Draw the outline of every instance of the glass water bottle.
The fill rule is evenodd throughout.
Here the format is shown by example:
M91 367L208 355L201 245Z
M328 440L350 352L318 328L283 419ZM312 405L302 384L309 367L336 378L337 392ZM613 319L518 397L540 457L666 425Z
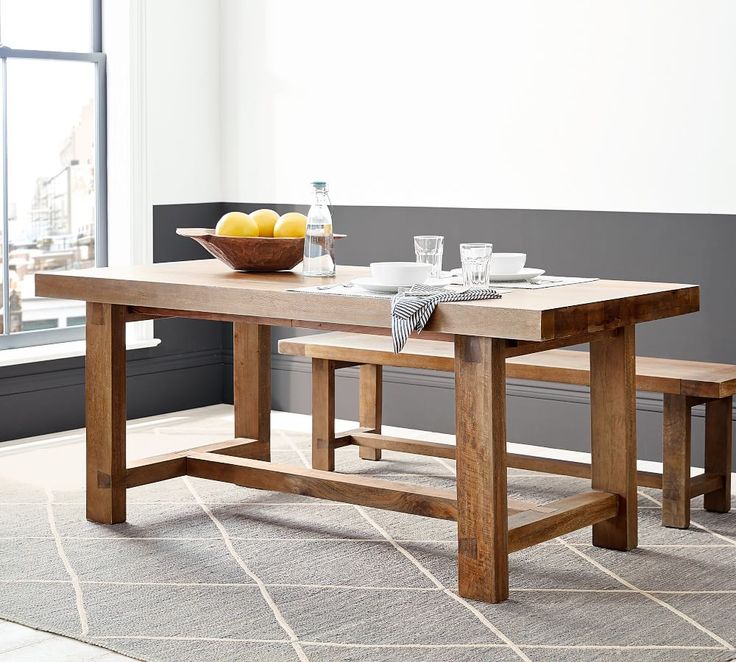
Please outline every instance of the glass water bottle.
M314 201L308 212L304 249L303 272L304 276L327 277L335 276L334 244L333 230L327 184L323 182L313 182L314 196Z

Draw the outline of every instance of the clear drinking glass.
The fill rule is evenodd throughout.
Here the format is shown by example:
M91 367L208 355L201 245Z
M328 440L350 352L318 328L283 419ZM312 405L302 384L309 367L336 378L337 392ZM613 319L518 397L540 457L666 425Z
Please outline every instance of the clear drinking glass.
M430 275L433 278L440 278L442 268L443 246L444 236L415 236L414 240L416 259L417 263L423 263L430 264L432 268Z
M460 247L463 281L465 286L487 286L490 281L490 266L493 244L487 243L462 243Z

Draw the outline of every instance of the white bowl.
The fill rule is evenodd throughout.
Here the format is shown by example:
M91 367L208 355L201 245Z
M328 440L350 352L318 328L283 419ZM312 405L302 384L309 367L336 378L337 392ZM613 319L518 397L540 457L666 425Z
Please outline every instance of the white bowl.
M409 262L376 262L370 264L371 274L373 278L378 284L391 285L399 287L408 287L412 285L422 283L428 279L431 273L432 265L423 263Z
M524 268L526 260L526 253L498 253L494 252L491 257L490 266L490 274L501 274L505 275L518 273Z

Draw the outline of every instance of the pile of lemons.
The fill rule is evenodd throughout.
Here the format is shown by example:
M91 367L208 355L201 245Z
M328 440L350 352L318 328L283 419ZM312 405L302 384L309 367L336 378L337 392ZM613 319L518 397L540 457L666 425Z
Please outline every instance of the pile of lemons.
M216 226L215 234L223 236L250 237L305 237L307 218L304 214L296 212L289 212L280 216L276 211L269 209L259 209L249 214L237 211L229 212L221 217Z

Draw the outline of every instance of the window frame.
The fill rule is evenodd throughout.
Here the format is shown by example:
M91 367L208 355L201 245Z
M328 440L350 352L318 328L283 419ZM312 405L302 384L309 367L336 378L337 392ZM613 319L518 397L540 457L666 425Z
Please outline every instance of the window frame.
M26 49L15 49L0 44L0 67L2 71L2 86L0 92L0 109L2 113L2 206L2 216L0 220L2 233L2 314L9 313L9 257L8 230L9 226L7 126L7 61L14 59L88 62L95 65L95 203L96 207L95 242L95 266L106 266L108 261L107 221L108 217L107 198L107 98L106 57L102 50L102 0L90 0L92 7L92 17L91 51L81 52ZM10 332L8 320L3 322L3 331L0 335L0 350L74 341L84 338L84 326L66 327L46 330Z

